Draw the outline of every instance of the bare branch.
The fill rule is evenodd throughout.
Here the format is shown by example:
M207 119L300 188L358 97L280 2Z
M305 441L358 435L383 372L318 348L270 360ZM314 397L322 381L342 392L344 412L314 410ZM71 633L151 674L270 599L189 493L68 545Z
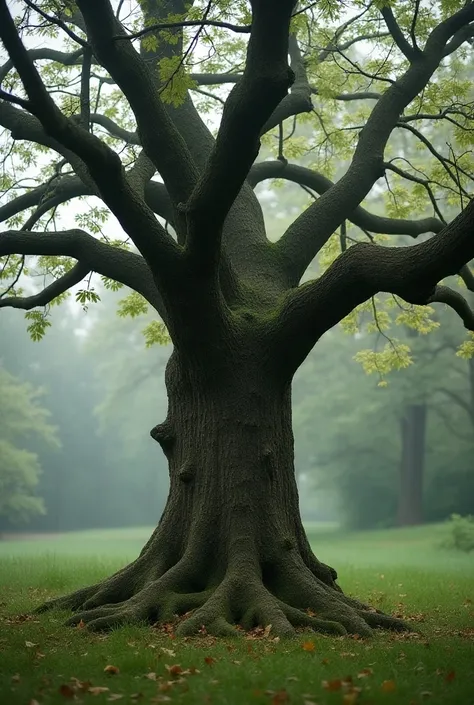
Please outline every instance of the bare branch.
M39 7L29 0L24 0L25 4L36 12L50 23L61 28L71 39L83 47L87 47L87 42L85 41L69 28L66 23L54 16L50 15L44 11Z
M469 305L465 298L458 292L444 285L437 285L433 294L428 298L427 303L429 304L437 302L439 303L443 303L452 308L459 316L468 330L474 331L474 312Z
M290 34L289 41L290 66L294 74L295 78L294 82L291 87L290 93L284 96L262 128L261 135L280 124L286 119L301 113L310 112L313 108L311 97L312 92L308 80L304 61L299 48L296 36Z
M178 22L159 23L151 25L137 32L125 35L118 35L113 38L118 41L126 39L133 40L149 34L159 32L164 30L188 27L201 27L210 26L228 29L234 32L247 34L251 32L251 25L237 25L223 21L218 21L207 19L202 21L196 20L185 20Z
M0 233L0 256L6 256L11 254L65 256L75 259L86 269L100 274L128 286L141 294L163 315L163 306L155 285L152 274L144 258L139 255L107 244L96 239L86 232L79 229L48 232L5 231Z
M101 126L112 136L122 140L128 144L139 145L141 144L138 134L136 132L132 132L121 127L110 118L101 114L95 113L90 114L90 121Z
M25 310L30 310L36 307L45 306L62 294L66 292L85 278L92 271L86 266L80 262L74 265L70 271L57 279L37 294L25 297L0 297L0 308L10 307Z

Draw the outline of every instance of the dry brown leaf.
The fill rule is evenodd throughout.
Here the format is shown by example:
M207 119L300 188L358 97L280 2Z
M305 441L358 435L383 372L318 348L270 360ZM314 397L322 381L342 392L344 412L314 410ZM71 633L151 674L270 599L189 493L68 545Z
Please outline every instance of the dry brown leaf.
M357 676L359 679L366 678L371 675L373 674L373 669L369 668L363 668L357 675Z
M308 652L311 652L315 650L315 646L314 642L310 641L304 641L302 645L302 649Z
M59 688L59 693L65 698L70 699L74 698L75 694L75 689L68 684L62 684Z
M120 673L120 671L118 667L113 665L107 665L104 669L104 673L106 673L109 675L116 675Z
M204 661L208 666L212 666L216 661L216 659L210 656L206 656L205 658L204 656Z
M93 695L99 695L103 693L108 692L110 689L107 687L95 686L91 686L88 688L88 692Z
M274 693L271 701L272 705L280 705L281 703L285 703L289 701L289 696L288 692L284 689L281 690Z
M175 677L181 674L183 669L182 668L179 664L169 665L165 664L165 667L168 672L171 676Z
M386 680L382 682L381 688L383 692L394 692L396 689L396 684L394 680Z
M340 679L335 679L327 681L327 680L322 681L322 686L324 689L332 692L340 690L342 687L342 680Z

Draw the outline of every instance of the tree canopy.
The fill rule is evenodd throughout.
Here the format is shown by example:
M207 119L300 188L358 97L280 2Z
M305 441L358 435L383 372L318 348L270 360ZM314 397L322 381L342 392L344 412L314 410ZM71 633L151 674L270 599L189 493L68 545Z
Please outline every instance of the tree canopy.
M285 333L300 340L293 353L296 366L323 332L380 291L392 292L413 306L443 302L455 308L469 330L474 327L471 310L460 294L439 283L444 277L459 273L468 288L474 289L474 278L467 265L472 257L472 110L473 92L469 69L472 53L474 6L462 0L423 2L339 2L328 0L299 5L290 0L277 4L263 0L228 4L227 0L187 3L182 0L84 3L26 0L13 6L17 14L14 22L4 0L1 4L1 39L8 58L1 69L0 120L4 133L2 189L9 200L0 209L0 217L10 229L0 235L4 288L0 305L27 309L32 334L40 338L48 324L48 305L62 301L71 287L81 284L75 298L84 304L99 300L90 275L96 271L110 288L125 284L134 290L127 310L156 309L177 343L170 303L182 297L189 271L199 270L199 290L218 273L222 298L230 306L248 305L248 293L262 305L275 304ZM302 185L314 198L275 243L269 243L253 188L269 179L287 179ZM413 247L394 247L376 235L434 236ZM297 285L319 252L325 273L306 287ZM24 275L45 274L47 285L42 292L24 296ZM386 214L379 215L361 207L362 200L383 190ZM163 339L159 323L150 323L147 340ZM273 158L257 161L260 141ZM212 136L204 122L219 123ZM447 227L446 222L464 207L464 212Z

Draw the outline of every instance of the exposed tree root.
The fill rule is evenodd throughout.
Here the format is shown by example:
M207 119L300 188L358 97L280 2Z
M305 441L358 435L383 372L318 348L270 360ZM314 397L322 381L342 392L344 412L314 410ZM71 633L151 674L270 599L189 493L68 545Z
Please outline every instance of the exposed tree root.
M363 637L371 636L374 627L400 631L411 629L404 622L373 609L343 594L340 588L327 585L320 580L299 560L285 558L269 571L250 570L249 560L245 560L245 570L232 564L218 583L199 591L192 591L193 564L183 557L177 564L154 579L140 566L140 559L102 583L75 592L68 596L51 601L39 608L39 612L51 609L69 609L76 613L66 623L73 626L82 623L94 631L113 629L125 624L169 622L186 615L177 625L176 634L183 636L195 635L205 629L206 633L218 636L230 636L238 633L238 626L246 630L256 627L272 625L272 634L280 636L293 636L297 627L305 627L314 631L332 635L357 634Z

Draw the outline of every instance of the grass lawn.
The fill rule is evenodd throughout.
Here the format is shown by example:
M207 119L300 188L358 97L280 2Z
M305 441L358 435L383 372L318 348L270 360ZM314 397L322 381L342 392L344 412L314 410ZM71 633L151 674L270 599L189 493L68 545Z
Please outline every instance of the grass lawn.
M273 641L271 631L267 637L217 640L204 636L197 639L178 639L156 629L140 627L121 629L106 635L93 635L82 629L65 628L62 623L66 615L55 613L31 617L32 608L48 597L100 579L135 557L151 531L147 529L83 532L55 537L0 542L0 704L5 705L44 705L60 703L152 703L272 705L422 705L474 705L474 556L439 549L445 526L435 526L345 535L333 529L308 526L308 533L318 556L338 569L342 588L380 608L410 617L422 633L408 636L380 633L370 640L325 637L306 632L289 641Z

